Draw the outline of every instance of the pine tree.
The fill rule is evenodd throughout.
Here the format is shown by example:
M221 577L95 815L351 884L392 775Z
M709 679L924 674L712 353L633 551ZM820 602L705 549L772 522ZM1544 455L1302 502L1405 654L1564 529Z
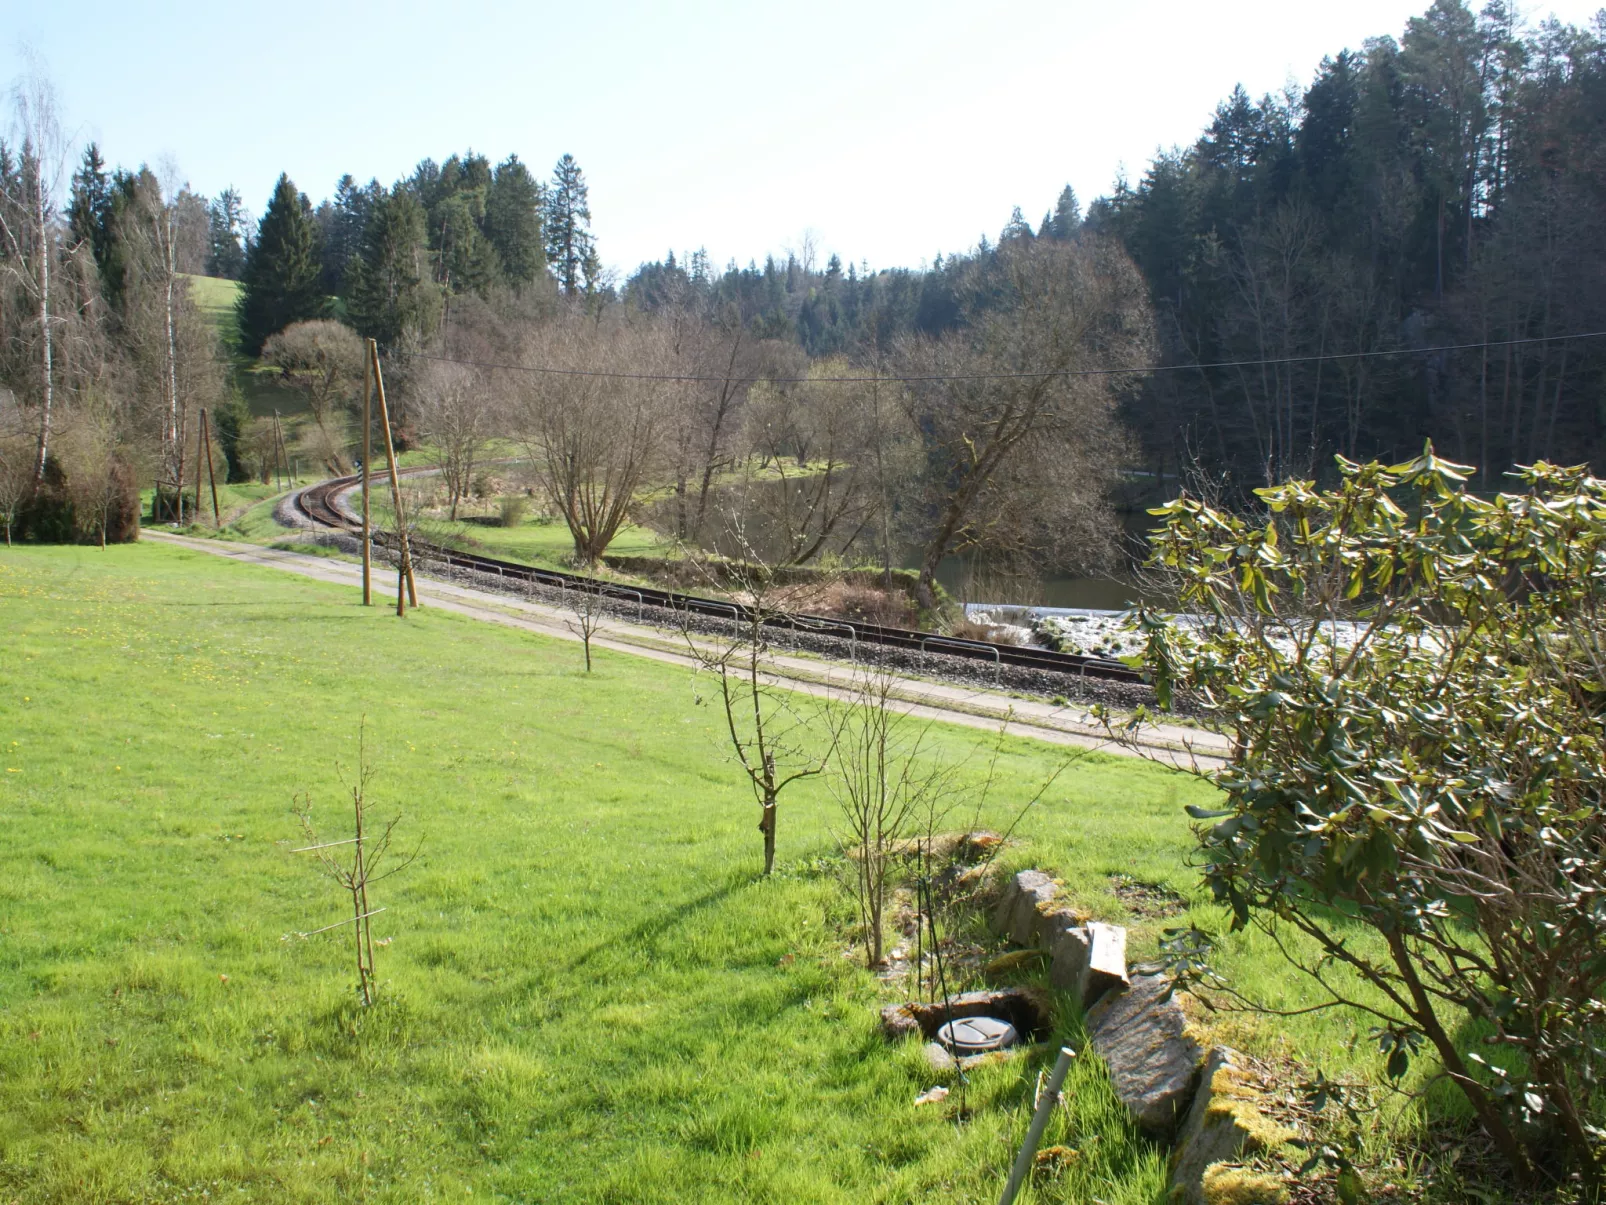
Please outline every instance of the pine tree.
M259 355L265 339L295 322L316 317L325 309L321 283L320 249L310 204L285 174L281 175L245 260L241 277L242 291L237 307L242 351L249 356Z
M590 290L600 271L590 227L591 216L588 203L588 189L581 170L572 155L565 154L556 165L552 182L547 192L545 229L547 258L564 293L571 295Z
M486 197L484 221L485 234L497 252L505 282L518 290L536 279L547 267L542 226L543 189L516 155L512 155L498 166Z

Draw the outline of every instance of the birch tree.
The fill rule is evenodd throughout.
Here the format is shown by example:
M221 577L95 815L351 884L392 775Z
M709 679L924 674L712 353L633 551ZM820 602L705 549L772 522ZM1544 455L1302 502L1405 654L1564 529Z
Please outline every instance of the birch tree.
M39 61L30 57L28 72L12 89L11 137L20 154L14 171L0 172L0 240L4 240L0 268L27 299L36 321L35 345L39 415L33 475L35 489L42 480L49 454L55 406L54 322L51 293L53 262L58 252L56 199L65 169L66 141L61 130L55 93Z

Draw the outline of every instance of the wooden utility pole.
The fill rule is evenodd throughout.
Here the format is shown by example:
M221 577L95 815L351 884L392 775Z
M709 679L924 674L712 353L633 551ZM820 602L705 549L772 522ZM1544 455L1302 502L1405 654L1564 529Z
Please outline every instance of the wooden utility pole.
M289 466L287 453L285 449L279 413L275 408L274 413L274 451L276 479L280 481L289 480ZM289 481L290 486L294 485L294 481ZM283 474L279 471L282 464Z
M205 430L206 424L204 407L200 411L200 420L197 433L197 455L195 469L195 493L193 511L195 521L199 521L199 516L202 512L202 484L201 468L202 458L205 453Z
M392 495L399 555L397 603L397 616L404 616L407 603L418 607L416 586L410 559L410 550L401 495L387 402L378 356L376 341L369 339L369 356L380 413L380 420L383 430Z
M199 417L202 440L204 447L203 457L206 467L211 496L215 526L221 528L221 522L215 480L215 470L213 466L207 411L202 406ZM196 510L199 514L199 465L197 471L197 497Z
M372 604L371 591L371 529L370 506L370 468L372 439L371 398L373 378L373 367L371 358L365 362L364 379L361 499L362 513L362 563L363 605L368 606Z

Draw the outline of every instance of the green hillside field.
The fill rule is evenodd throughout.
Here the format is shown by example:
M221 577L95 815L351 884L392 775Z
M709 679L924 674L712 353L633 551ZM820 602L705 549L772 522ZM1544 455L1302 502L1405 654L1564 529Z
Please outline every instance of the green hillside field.
M876 1027L879 1007L902 996L861 967L825 783L807 780L783 804L778 875L762 879L755 807L685 669L604 651L588 677L578 647L424 608L401 620L339 588L149 542L125 547L0 550L0 824L0 1200L30 1203L169 1201L954 1202L995 1200L1048 1051L974 1073L968 1124L912 1101L935 1081L916 1044L888 1045ZM1073 764L1022 824L1008 864L1049 867L1089 909L1133 926L1133 956L1152 955L1162 926L1224 919L1198 895L1184 804L1209 802L1209 791L1181 774L1096 753ZM378 773L370 794L418 862L374 889L381 1002L358 1008L345 929L300 938L350 913L310 860L292 808L304 792L325 840L339 835L363 723ZM1081 1058L1046 1139L1081 1152L1022 1200L1152 1205L1163 1188L1165 1153L1128 1128L1096 1057ZM939 724L933 734L962 805L952 823L1004 826L1066 751ZM1270 1054L1293 1052L1332 1073L1372 1074L1353 1018L1316 1017L1228 1034ZM1271 952L1244 939L1225 966L1247 986L1297 1004ZM1112 888L1133 878L1182 898L1178 917L1127 908ZM1058 1040L1083 1044L1075 1005L1061 999Z

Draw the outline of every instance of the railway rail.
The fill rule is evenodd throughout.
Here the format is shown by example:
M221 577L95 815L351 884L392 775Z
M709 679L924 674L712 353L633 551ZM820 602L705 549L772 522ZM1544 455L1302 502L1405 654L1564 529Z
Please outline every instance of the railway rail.
M965 639L859 621L797 613L766 613L762 619L766 625L846 639L852 644L862 643L1054 672L1081 677L1133 683L1144 682L1142 675L1119 661L1040 648ZM645 619L648 607L675 615L691 614L741 622L752 621L752 610L740 603L648 587L629 586L594 577L535 567L465 552L414 538L409 543L415 558L517 582L592 593L622 603L636 603L639 618ZM334 478L303 489L295 496L295 507L312 523L351 534L360 533L360 526L336 504L339 495L361 481L359 475ZM383 546L389 542L388 534L374 528L373 541Z

